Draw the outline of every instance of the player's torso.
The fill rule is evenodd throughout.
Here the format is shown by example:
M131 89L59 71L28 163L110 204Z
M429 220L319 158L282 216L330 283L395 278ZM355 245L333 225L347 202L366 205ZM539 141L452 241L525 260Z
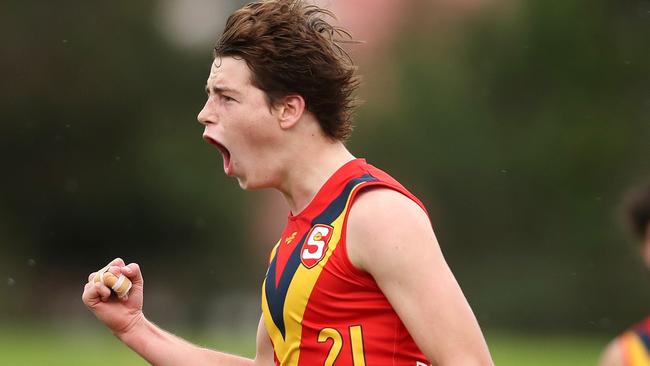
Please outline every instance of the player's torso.
M415 344L402 323L371 276L356 269L348 260L345 245L345 221L356 192L369 185L383 185L409 193L384 173L369 166L363 160L358 159L341 168L325 185L306 209L298 216L290 216L282 236L272 253L269 267L262 291L262 307L266 328L272 341L278 365L352 365L356 366L375 365L404 365L415 366L426 365L426 359Z
M628 330L619 337L619 342L625 366L650 366L650 317Z

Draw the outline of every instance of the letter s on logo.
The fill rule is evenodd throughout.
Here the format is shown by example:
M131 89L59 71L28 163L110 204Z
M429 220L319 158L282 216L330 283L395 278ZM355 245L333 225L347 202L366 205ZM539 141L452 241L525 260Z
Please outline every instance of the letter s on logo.
M301 262L308 268L314 267L324 257L326 250L326 246L328 243L332 233L333 229L331 226L320 224L318 224L313 226L307 237L306 241L302 248L301 257Z

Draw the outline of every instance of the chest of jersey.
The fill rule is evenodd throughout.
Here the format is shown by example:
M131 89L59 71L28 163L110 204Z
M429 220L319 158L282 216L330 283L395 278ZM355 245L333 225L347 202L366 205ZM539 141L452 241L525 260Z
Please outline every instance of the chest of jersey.
M619 343L621 348L623 359L623 364L626 366L645 366L650 365L650 317L638 324L632 329L622 334L619 338Z
M379 183L375 177L365 174L345 181L337 191L325 200L321 199L321 206L310 215L290 217L281 238L272 251L269 267L262 288L262 307L265 325L274 348L277 365L341 365L360 366L386 364L416 366L418 361L424 358L372 277L360 275L351 267L345 248L345 229L347 214L356 191L365 186ZM400 344L400 354L407 357L396 357L395 344ZM394 361L400 359L409 360L402 363Z
M318 328L320 321L324 324L338 316L333 312L336 308L336 295L345 292L341 283L331 282L325 284L323 275L336 267L337 248L341 240L343 225L349 203L348 198L355 187L373 178L365 177L349 182L344 189L321 213L314 217L296 217L288 222L281 239L273 250L262 293L264 318L266 326L273 343L276 355L282 364L297 365L300 354L304 347L303 337L308 328ZM315 297L322 292L335 296L329 300ZM314 310L322 315L316 318L310 315Z

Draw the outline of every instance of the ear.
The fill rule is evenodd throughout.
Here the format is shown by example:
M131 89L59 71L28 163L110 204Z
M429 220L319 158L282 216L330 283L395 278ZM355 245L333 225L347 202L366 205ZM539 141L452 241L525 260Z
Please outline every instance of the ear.
M297 94L292 94L284 97L278 101L276 109L279 122L282 129L285 130L289 129L296 125L303 115L305 110L305 102L303 97Z

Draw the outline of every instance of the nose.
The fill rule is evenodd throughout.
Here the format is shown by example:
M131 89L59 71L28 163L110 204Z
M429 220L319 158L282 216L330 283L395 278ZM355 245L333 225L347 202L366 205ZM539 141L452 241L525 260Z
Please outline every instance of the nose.
M208 99L203 107L197 116L197 119L199 123L205 126L206 126L211 123L215 123L213 122L215 121L211 120L210 112L209 108L210 100Z

